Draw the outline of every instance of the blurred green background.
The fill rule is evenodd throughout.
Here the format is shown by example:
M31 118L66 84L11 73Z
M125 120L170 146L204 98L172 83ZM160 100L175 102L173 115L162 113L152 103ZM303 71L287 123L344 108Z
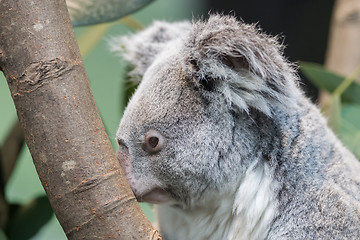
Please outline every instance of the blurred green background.
M124 70L125 65L119 57L109 51L108 40L113 36L123 35L135 31L121 22L114 22L101 38L99 42L88 54L84 60L85 66L97 106L115 151L116 149L115 135L121 116L121 112L124 107L124 97L120 94L124 92L124 84L123 80L125 75ZM20 158L7 185L5 194L7 201L11 203L24 204L41 195L45 194L37 175L29 152L27 147L23 147ZM202 1L179 0L158 0L131 16L142 25L147 26L155 19L173 21L193 18L192 14L197 8L201 8ZM16 117L16 111L5 79L1 72L0 81L0 144L2 144L6 136L11 128ZM67 239L54 215L49 222L41 228L39 232L30 239L43 240L56 240ZM91 25L90 27L76 27L75 31L78 41L84 41L92 30L97 28ZM142 204L143 208L150 219L153 220L153 213L149 206ZM0 239L4 238L0 233Z

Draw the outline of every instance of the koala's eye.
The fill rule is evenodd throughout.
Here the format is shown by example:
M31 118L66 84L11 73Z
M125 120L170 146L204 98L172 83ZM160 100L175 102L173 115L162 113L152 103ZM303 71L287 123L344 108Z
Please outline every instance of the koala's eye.
M145 134L144 145L143 149L148 152L152 154L161 151L164 145L165 139L158 131L151 129Z

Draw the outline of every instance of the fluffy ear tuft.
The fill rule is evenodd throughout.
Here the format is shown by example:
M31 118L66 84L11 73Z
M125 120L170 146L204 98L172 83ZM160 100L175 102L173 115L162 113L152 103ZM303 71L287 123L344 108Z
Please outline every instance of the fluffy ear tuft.
M264 34L254 25L249 25L238 21L234 16L211 15L207 21L198 21L194 26L185 45L190 67L187 71L198 80L201 84L205 82L208 86L211 82L211 88L222 92L229 100L234 108L248 112L251 107L261 111L270 116L272 113L272 107L274 104L279 105L289 104L292 100L293 94L297 94L298 90L296 86L297 77L293 67L283 56L283 46L278 43L277 39Z
M110 46L112 51L120 53L120 55L124 57L126 61L133 65L134 69L130 74L138 80L140 80L145 71L154 60L157 55L164 49L169 42L185 35L188 33L192 26L189 22L183 22L169 23L161 21L155 21L152 25L144 30L129 36L124 36L113 38L110 42Z

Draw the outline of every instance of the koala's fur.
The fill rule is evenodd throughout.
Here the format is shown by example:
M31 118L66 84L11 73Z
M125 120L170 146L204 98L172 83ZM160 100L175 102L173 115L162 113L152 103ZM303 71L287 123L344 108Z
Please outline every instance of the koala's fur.
M284 58L281 45L277 44L277 39L260 33L256 26L244 24L229 16L211 15L207 21L173 23L157 22L142 32L116 40L113 44L134 67L133 77L142 80L126 109L117 134L120 145L118 155L134 193L139 199L151 190L163 189L170 197L157 207L160 230L166 240L186 239L360 239L360 163L336 138L317 108L303 94L297 85L297 77L293 66ZM144 151L144 137L150 129L158 131L164 140L163 148L156 154Z

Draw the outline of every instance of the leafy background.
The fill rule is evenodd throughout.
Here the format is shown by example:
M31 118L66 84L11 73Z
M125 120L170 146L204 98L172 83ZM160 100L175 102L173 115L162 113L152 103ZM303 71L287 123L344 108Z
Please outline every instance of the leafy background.
M81 49L87 49L88 53L85 57L84 61L88 76L98 109L103 120L106 129L115 151L116 149L115 135L125 102L123 97L126 90L124 86L125 65L119 57L109 51L108 42L112 36L124 35L134 31L133 27L120 21L107 25L102 25L86 27L76 27L75 32ZM5 193L7 201L13 204L18 204L24 206L16 212L16 218L13 222L11 239L21 240L30 238L36 240L49 239L54 240L67 239L54 215L48 211L49 207L44 191L39 180L29 152L25 145L22 150L16 166L10 179L5 188ZM201 7L202 0L195 1L187 0L158 0L131 16L143 26L149 25L155 19L174 21L192 18L192 12ZM5 78L0 73L0 145L1 147L16 118L16 112ZM153 221L153 212L147 204L141 204L149 218ZM101 40L93 45L93 40L99 36ZM3 233L0 229L0 239L6 239ZM46 225L42 226L45 221Z
M359 79L360 73L360 65L347 77L340 76L327 70L321 65L313 63L301 63L300 68L301 72L316 86L324 92L329 94L324 100L322 109L325 115L327 116L329 125L346 146L360 159L360 84L354 80Z

